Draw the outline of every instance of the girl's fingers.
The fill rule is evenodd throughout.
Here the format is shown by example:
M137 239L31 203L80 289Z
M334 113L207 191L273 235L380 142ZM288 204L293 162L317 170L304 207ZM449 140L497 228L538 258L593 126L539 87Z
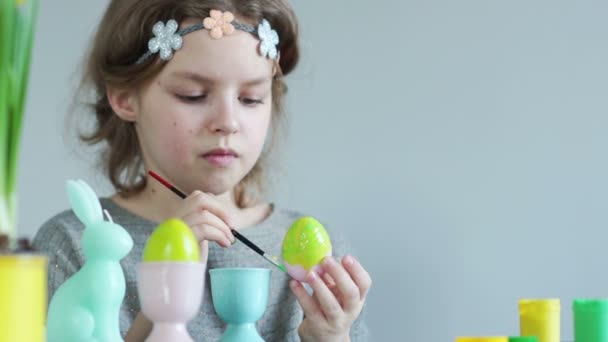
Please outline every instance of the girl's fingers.
M311 296L307 292L300 282L292 279L289 284L292 291L296 297L302 308L306 317L310 318L322 316L323 315L316 300Z
M306 280L312 288L314 292L314 296L317 300L321 309L327 320L334 322L339 320L344 314L344 312L336 297L317 273L312 271L307 274Z
M336 286L336 282L335 281L331 276L329 273L325 272L322 277L326 285L331 288L332 287Z
M181 204L178 208L176 215L178 217L182 217L186 216L191 213L196 212L200 210L201 203L199 203L200 197L199 191L195 191L188 196L183 200Z
M324 272L322 278L326 285L334 295L336 298L340 299L340 294L335 282L331 276L326 272Z
M194 204L196 209L201 210L205 210L210 212L219 218L230 228L235 228L228 213L225 209L224 211L222 204L212 195L197 190L192 193L187 199L191 199Z
M350 276L357 285L359 289L361 301L365 299L372 285L372 280L370 275L364 268L354 257L348 255L342 258L342 263L347 272L351 275Z
M204 225L209 225L215 227L224 233L227 239L232 242L235 239L229 227L219 218L209 211L204 210L202 211L196 211L189 214L182 219L186 222L190 227ZM206 238L205 235L196 235L201 240Z
M194 233L198 238L202 237L201 241L202 240L214 241L219 245L223 247L228 247L232 245L232 243L226 236L223 231L214 226L207 224L198 224L196 225L190 226Z
M322 265L323 269L328 273L335 282L338 290L341 295L342 303L345 311L349 312L358 310L361 305L360 289L343 266L336 261L333 257L327 257L323 260Z
M199 212L201 221L205 223L216 227L222 231L231 242L234 242L235 238L229 226L221 219L214 214L206 210Z
M204 241L200 242L200 249L199 258L200 262L205 263L206 265L208 258L208 241L206 240L202 240Z

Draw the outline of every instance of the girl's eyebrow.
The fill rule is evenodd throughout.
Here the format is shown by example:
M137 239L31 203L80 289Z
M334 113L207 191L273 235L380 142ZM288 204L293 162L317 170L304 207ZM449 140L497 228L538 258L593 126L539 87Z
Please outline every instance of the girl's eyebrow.
M200 74L194 72L186 71L174 71L169 75L171 78L184 79L196 81L196 82L208 84L209 83L213 83L213 80Z
M258 77L260 78L255 78L244 82L243 84L246 86L254 86L272 82L272 78L270 77Z
M210 77L207 77L198 73L189 71L175 71L168 75L172 78L191 80L203 84L212 84L218 82ZM270 83L272 81L272 77L268 76L269 77L259 77L248 80L242 83L247 86L254 86L266 83Z

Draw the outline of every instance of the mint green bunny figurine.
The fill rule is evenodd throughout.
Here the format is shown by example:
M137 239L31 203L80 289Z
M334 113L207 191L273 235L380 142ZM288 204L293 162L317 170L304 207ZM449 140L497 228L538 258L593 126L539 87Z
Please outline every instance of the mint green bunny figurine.
M57 290L51 300L48 313L47 330L48 342L114 342L123 341L119 328L119 310L125 295L125 277L119 261L129 253L133 245L133 240L124 228L113 222L107 211L108 221L104 220L101 204L92 188L82 180L75 181L69 180L67 184L67 192L73 211L85 226L82 238L82 247L86 260L81 269L63 283Z

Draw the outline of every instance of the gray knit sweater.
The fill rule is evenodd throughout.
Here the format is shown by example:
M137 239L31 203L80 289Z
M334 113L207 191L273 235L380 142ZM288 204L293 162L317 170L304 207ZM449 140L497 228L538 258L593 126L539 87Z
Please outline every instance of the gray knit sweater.
M299 341L298 328L303 318L302 309L288 286L289 278L243 244L239 242L225 250L213 243L209 244L208 269L231 267L263 267L272 269L268 306L263 316L257 323L258 331L265 341ZM85 260L81 246L81 239L84 227L71 210L67 210L50 219L40 228L33 241L34 247L49 256L48 299L52 298L55 291L64 281L81 268ZM141 259L143 248L150 234L158 224L136 215L119 206L109 198L100 198L102 207L108 210L114 221L125 228L132 236L134 243L132 250L121 262L126 280L126 292L119 318L123 337L140 310L136 284L136 266ZM296 212L275 207L271 215L260 223L241 231L244 235L264 250L271 254L279 255L283 237L293 221L302 215ZM219 341L226 325L215 312L212 303L209 276L207 271L203 301L199 313L188 325L189 332L196 341ZM351 341L367 341L369 337L362 314L351 329ZM329 231L332 240L333 254L339 256L350 252L343 239Z

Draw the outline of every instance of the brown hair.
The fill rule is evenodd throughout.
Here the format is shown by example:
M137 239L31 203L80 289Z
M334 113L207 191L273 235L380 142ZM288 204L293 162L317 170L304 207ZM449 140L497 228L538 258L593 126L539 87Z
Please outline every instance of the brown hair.
M299 57L297 20L286 0L112 0L103 16L86 60L85 70L80 86L81 91L85 88L93 89L93 100L89 104L94 114L95 120L92 132L80 135L81 140L91 145L105 142L99 162L116 190L124 196L132 196L142 191L146 184L146 178L142 173L142 159L138 140L133 124L122 120L114 113L106 96L106 87L126 88L139 87L159 73L164 64L157 56L139 64L134 63L147 51L147 43L151 36L152 26L157 22L173 19L179 22L189 18L206 18L211 9L230 11L240 20L255 24L266 18L281 39L278 48L280 53L279 70L272 83L272 115L270 131L263 153L252 169L236 187L236 203L241 207L249 206L264 192L267 163L272 151L276 149L276 141L284 128L284 98L287 88L282 78L293 70L297 64Z

